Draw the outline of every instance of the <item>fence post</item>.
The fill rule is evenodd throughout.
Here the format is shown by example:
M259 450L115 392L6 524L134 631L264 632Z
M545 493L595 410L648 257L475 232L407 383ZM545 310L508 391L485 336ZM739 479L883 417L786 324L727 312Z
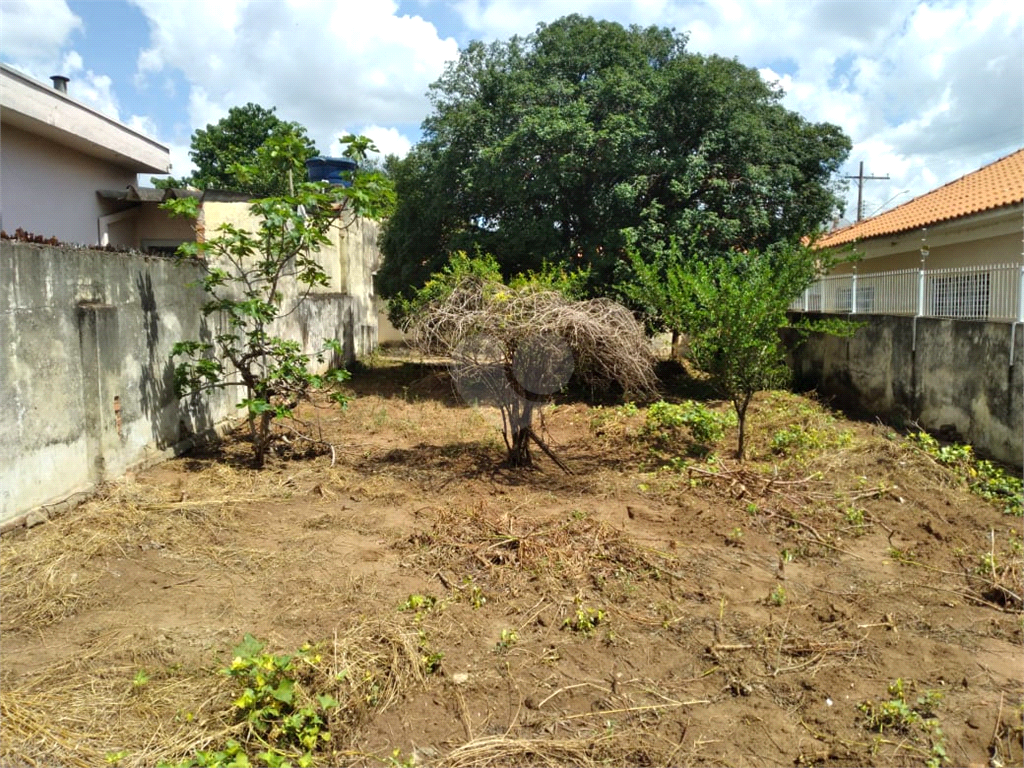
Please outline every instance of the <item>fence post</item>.
M803 312L807 313L809 309L809 287L804 289L803 296ZM1022 276L1024 276L1024 267L1022 267ZM1021 306L1024 307L1024 304Z
M918 294L917 311L916 316L920 317L924 315L925 281L925 265L928 252L928 248L921 248L921 257L918 280Z
M1024 323L1024 263L1022 263L1020 270L1018 292L1018 305L1017 322Z
M850 312L854 314L857 313L857 268L854 264L852 273L851 294L851 305Z

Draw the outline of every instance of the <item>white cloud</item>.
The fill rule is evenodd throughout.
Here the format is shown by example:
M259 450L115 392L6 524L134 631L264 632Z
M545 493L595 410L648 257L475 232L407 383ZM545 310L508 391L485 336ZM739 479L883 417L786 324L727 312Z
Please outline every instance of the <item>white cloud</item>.
M81 18L74 14L64 0L4 0L0 5L0 51L6 59L32 64L59 60L61 52L73 33L82 29L83 25Z
M131 129L152 139L157 140L158 134L158 129L153 119L147 116L132 115L125 123Z
M379 150L379 156L396 155L401 158L407 155L412 146L411 140L406 136L393 127L385 127L374 125L369 125L353 133L366 136L372 140ZM340 154L342 149L338 141L341 137L353 132L343 131L337 134L326 147L325 154L333 155Z
M398 15L394 2L335 3L328 0L292 0L283 4L241 0L231 3L181 2L171 4L157 0L134 0L150 22L150 46L140 54L137 66L140 80L177 69L190 84L189 121L193 127L202 127L225 116L230 107L252 102L277 107L280 118L300 122L317 141L330 141L348 125L371 125L400 136L400 128L418 124L428 112L427 86L442 73L445 63L459 54L455 40L440 38L435 27L418 16ZM384 132L382 142L389 141L400 151L403 145Z

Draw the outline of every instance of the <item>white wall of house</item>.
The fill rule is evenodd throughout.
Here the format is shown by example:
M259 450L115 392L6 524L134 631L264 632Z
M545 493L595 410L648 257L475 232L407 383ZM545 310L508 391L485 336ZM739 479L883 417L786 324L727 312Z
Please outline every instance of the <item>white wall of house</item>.
M4 122L0 134L0 226L10 234L19 227L39 235L54 236L65 242L94 244L98 242L98 217L111 211L96 194L97 189L120 189L136 182L137 172L79 152Z

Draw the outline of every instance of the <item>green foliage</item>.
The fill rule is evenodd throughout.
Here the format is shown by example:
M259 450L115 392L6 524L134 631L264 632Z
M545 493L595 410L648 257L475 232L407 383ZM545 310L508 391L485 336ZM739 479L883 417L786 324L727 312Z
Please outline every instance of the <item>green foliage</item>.
M495 652L501 654L507 653L519 640L518 633L513 629L502 629L500 638L495 648Z
M505 277L553 263L591 269L589 291L607 295L618 281L631 279L621 260L627 229L643 244L663 242L674 235L685 238L700 228L709 253L736 248L762 248L811 233L842 204L835 175L850 149L850 141L836 125L810 123L782 106L782 91L734 59L687 52L686 37L666 28L629 26L572 15L538 27L532 35L493 43L471 42L431 88L433 111L423 124L423 140L391 169L400 201L381 238L385 259L376 284L382 295L393 296L423 285L445 262L449 253L479 248L494 255Z
M771 591L769 595L769 602L776 607L782 607L787 602L787 594L785 588L781 585L776 585Z
M926 742L924 753L927 757L926 764L929 768L936 768L947 763L945 738L935 712L941 703L943 697L940 691L928 690L911 703L910 692L916 684L899 678L888 686L889 700L873 702L866 701L857 706L865 719L864 726L881 734L888 732L899 734L909 743Z
M158 768L249 768L252 764L242 745L235 740L229 738L225 743L222 749L198 750L192 755L176 763L158 762Z
M336 367L321 375L310 373L311 366L337 365L345 355L338 340L327 339L321 349L306 355L298 342L277 337L270 331L275 321L294 310L316 287L328 285L328 276L317 259L317 251L330 243L329 230L340 225L346 214L375 217L387 206L387 193L370 180L369 186L333 187L302 182L286 195L253 200L249 209L260 225L255 232L225 222L202 243L189 243L179 248L179 259L191 261L203 270L201 285L210 298L203 307L204 316L217 315L224 330L206 341L186 340L173 345L172 358L177 359L173 379L179 396L199 394L208 390L240 386L246 391L240 407L246 409L256 464L262 466L272 438L271 427L274 420L291 417L296 406L314 390L329 388L350 378L346 370ZM234 166L237 173L258 178L274 167L282 172L300 161L302 143L291 138L273 137L257 149L253 166ZM196 200L187 198L163 204L173 215L196 216ZM284 288L291 287L298 293L291 307L284 307ZM343 407L347 401L344 394L335 390L329 397ZM371 146L366 139L356 139L356 154Z
M784 385L790 378L779 330L787 324L787 311L791 300L812 281L822 266L821 255L806 247L787 246L765 251L730 251L710 261L701 260L698 254L686 251L677 240L672 240L659 265L647 264L635 249L630 252L630 259L637 276L636 290L643 292L662 320L672 329L690 335L690 358L700 370L708 375L713 386L733 404L739 425L737 458L744 458L745 423L747 409L755 392Z
M908 442L931 456L939 463L950 468L966 482L971 491L985 499L1003 505L1003 510L1007 514L1019 517L1024 516L1024 484L1021 477L1009 474L988 460L976 459L972 446L956 444L941 446L936 439L924 432L916 432L908 436Z
M397 327L403 327L422 310L447 298L458 285L468 279L495 286L504 286L505 282L500 267L493 256L478 252L472 257L463 250L451 254L446 263L420 288L412 292L410 297L400 294L391 298L388 303L389 320ZM589 273L585 271L567 271L564 267L544 264L539 272L528 271L514 275L508 282L507 287L517 291L552 291L574 300L584 298Z
M399 328L406 327L408 323L427 307L441 302L450 295L454 288L466 279L471 279L491 283L502 283L502 278L500 268L492 256L478 253L473 257L462 251L457 251L450 256L446 263L409 297L397 294L388 301L388 315L392 324Z
M582 604L581 600L576 599L573 613L563 621L561 628L570 630L589 637L598 626L607 623L607 613L601 609L596 609Z
M797 456L809 451L821 450L825 448L844 447L850 445L854 435L848 430L837 431L826 429L820 429L802 424L794 424L776 432L772 436L770 445L772 453L783 456Z
M736 425L735 418L730 414L721 414L696 401L688 400L680 404L674 404L663 401L655 402L648 407L644 428L644 432L663 442L671 442L679 431L684 428L688 430L693 441L705 449L722 438L725 428Z
M314 646L304 645L294 656L265 653L265 646L249 633L234 650L232 664L221 672L234 680L241 692L232 705L235 721L240 725L240 740L228 739L220 750L200 750L179 763L173 764L173 768L192 768L196 766L223 768L248 768L254 758L258 764L275 768L295 765L304 768L314 765L314 754L324 751L332 738L327 722L330 714L340 703L328 694L305 690L300 680L322 660ZM171 764L163 763L164 768L172 768Z
M316 147L302 126L296 123L283 121L275 115L275 108L268 109L253 103L230 108L227 116L217 123L195 131L191 140L190 157L198 169L188 178L167 180L161 185L185 186L189 184L200 189L216 189L243 192L255 197L284 196L290 194L288 170L293 169L293 182L306 180L304 161L317 154Z
M400 611L413 611L417 612L424 611L428 611L434 607L437 603L437 599L433 596L417 594L411 594L407 599L400 607Z

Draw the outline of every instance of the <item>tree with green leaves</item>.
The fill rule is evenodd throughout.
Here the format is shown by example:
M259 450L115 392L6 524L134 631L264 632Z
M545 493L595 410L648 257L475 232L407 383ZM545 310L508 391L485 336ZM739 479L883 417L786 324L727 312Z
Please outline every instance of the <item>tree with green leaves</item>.
M305 160L318 154L316 148L301 124L281 120L273 107L268 109L252 102L242 106L232 107L225 118L193 133L189 155L198 169L190 176L178 179L172 178L153 180L159 188L193 186L199 189L214 189L241 192L257 197L290 195L289 182L305 179ZM287 156L292 161L285 163L270 162L265 152L260 160L256 151L271 139L280 144L287 144ZM253 168L254 160L262 166Z
M628 233L642 244L663 242L672 236L686 239L699 229L707 254L794 242L817 229L841 205L835 176L851 145L837 126L810 122L782 107L782 91L736 60L687 52L686 37L666 28L629 26L575 16L539 26L533 35L490 44L472 42L431 87L432 113L423 123L423 140L392 169L400 204L384 229L381 244L385 259L376 285L387 297L421 286L456 250L492 252L506 277L548 263L591 268L590 290L597 295L632 277L624 252Z
M786 385L790 377L781 330L789 325L787 313L791 302L824 270L834 263L832 255L801 245L787 245L761 252L731 250L706 260L699 252L699 237L693 237L689 251L673 238L655 263L645 261L633 247L629 257L637 279L624 290L649 304L670 330L688 336L690 359L721 395L732 403L738 419L737 459L744 459L746 417L752 398L757 392ZM857 329L855 324L834 321L825 325L804 327L804 331L821 330L837 335L849 335Z
M179 396L198 395L211 390L240 387L245 391L239 407L246 410L256 466L262 466L274 437L272 425L276 419L293 418L296 406L314 390L326 388L349 378L343 366L319 375L309 372L311 367L344 361L339 341L329 338L322 349L306 354L298 342L274 334L275 321L294 310L315 287L328 284L328 277L317 258L317 250L331 243L330 230L350 223L355 216L378 219L394 204L393 189L381 174L354 174L350 188L295 180L285 194L253 200L249 210L260 224L255 232L225 222L201 242L189 242L179 247L179 258L199 266L203 273L201 283L210 298L203 306L204 316L216 315L223 319L223 330L210 341L189 340L176 343L171 354L176 360L174 379ZM272 136L257 149L250 165L235 168L240 177L256 180L267 169L282 175L303 159L303 144L288 134ZM199 202L187 197L166 202L163 206L173 214L196 218ZM358 159L375 148L366 137L347 137L346 155ZM328 397L343 406L347 398L335 390ZM298 293L288 308L284 306L286 289ZM322 442L299 430L298 436L312 443Z

